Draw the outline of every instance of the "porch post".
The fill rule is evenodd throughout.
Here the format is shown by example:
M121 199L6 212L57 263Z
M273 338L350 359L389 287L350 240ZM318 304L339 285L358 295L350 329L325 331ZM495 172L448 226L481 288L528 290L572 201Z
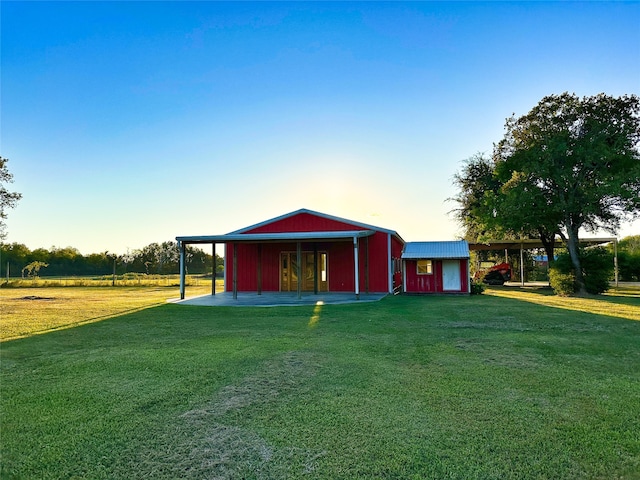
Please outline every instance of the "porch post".
M387 248L388 270L388 293L393 293L393 290L394 266L392 251L391 235L389 232L387 235Z
M358 239L355 235L353 238L354 250L354 259L355 281L355 295L357 300L359 300L359 295L360 291L359 286L359 262L358 243Z
M364 259L365 263L364 267L365 271L365 293L369 295L369 237L365 237L365 257Z
M234 242L233 247L233 299L236 300L237 298L237 250L238 244Z
M258 244L257 247L257 294L260 295L262 294L262 244Z
M224 245L223 267L223 292L227 292L228 282L228 270L229 266L228 259L228 243L225 242Z
M297 255L297 298L301 300L302 282L302 259L301 242L298 241L296 245Z
M317 295L318 293L318 250L317 243L314 243L314 258L313 262L314 266L313 265L314 271L313 279L314 281L314 294Z
M180 275L180 298L182 301L185 297L185 246L184 242L179 242L179 248L180 256L179 260L180 266L179 265Z
M212 272L212 289L211 294L215 296L216 278L216 261L215 246L216 246L215 242L213 243L212 244L212 261L213 265Z

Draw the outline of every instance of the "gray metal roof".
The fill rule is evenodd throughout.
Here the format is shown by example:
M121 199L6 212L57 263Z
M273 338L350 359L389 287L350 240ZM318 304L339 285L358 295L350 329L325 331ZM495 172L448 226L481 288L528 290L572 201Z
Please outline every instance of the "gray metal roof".
M470 257L468 243L464 240L458 241L438 241L416 242L409 242L405 244L402 256L403 259L458 259Z
M209 243L257 242L292 241L341 240L371 236L375 233L373 230L353 230L351 231L330 231L308 232L296 232L245 234L232 233L224 235L182 236L176 237L177 241L191 244L204 243Z
M526 250L529 249L544 248L544 246L540 239L520 239L518 240L489 240L481 242L473 242L469 243L470 250L495 250L514 249L518 250L522 248ZM579 244L588 246L599 245L610 243L617 243L617 237L603 237L601 238L583 238L579 239ZM566 246L564 240L559 237L555 237L555 244L556 248Z

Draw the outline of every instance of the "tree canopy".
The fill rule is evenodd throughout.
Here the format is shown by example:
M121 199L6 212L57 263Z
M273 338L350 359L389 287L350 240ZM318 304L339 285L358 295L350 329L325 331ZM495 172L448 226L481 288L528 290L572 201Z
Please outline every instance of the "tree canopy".
M7 165L8 159L0 156L0 241L6 237L6 226L5 221L7 217L7 214L6 210L10 208L14 208L22 196L20 193L14 192L10 192L7 188L7 184L12 183L13 181L13 176L9 171Z
M470 236L493 234L540 237L546 247L557 234L565 239L573 263L578 291L585 291L578 247L580 230L594 231L601 229L615 233L623 221L640 213L640 101L636 95L627 95L617 98L602 94L581 98L571 93L546 96L526 116L507 118L504 138L494 145L492 159L477 155L469 159L454 181L461 191L455 199L461 207L454 212Z

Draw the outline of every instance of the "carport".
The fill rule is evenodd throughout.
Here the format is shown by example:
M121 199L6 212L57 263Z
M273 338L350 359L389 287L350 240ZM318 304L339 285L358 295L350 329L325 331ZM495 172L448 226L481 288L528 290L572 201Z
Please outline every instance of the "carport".
M505 254L505 263L508 263L508 250L518 250L520 253L520 282L524 287L524 270L522 266L524 263L524 251L544 248L543 242L539 239L520 239L518 240L492 240L484 242L469 242L469 250L473 251L490 250L504 250ZM618 286L618 269L617 238L613 237L605 237L601 238L588 238L579 240L579 245L584 246L600 246L613 243L614 249L614 277L616 286ZM566 247L565 241L559 237L555 238L554 248Z

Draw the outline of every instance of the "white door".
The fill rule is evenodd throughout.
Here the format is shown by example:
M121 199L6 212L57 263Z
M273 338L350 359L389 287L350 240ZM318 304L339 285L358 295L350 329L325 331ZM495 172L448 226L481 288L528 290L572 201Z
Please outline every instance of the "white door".
M460 291L461 285L460 264L458 260L443 260L442 266L443 278L443 291Z

